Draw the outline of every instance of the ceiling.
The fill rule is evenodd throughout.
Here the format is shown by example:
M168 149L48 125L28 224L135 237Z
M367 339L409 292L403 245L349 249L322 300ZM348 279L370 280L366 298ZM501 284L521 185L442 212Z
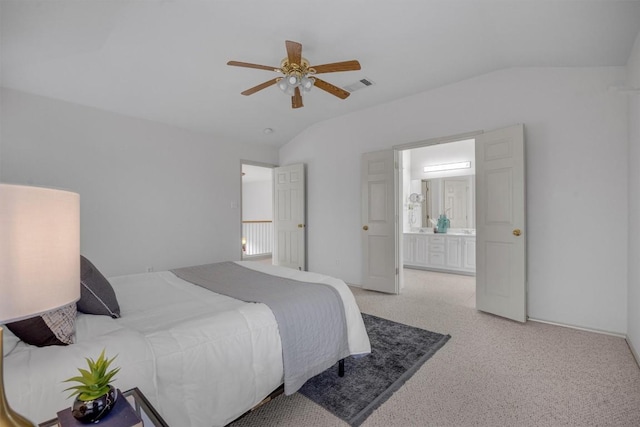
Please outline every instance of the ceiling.
M419 1L357 0L278 0L159 0L155 1L107 0L0 0L1 86L185 128L212 136L212 141L232 141L280 146L314 123L504 68L517 67L625 66L640 25L640 1L518 0L423 0ZM313 65L355 59L363 65L360 71L324 74L322 79L342 87L366 77L376 84L355 92L344 101L316 88L304 97L304 108L292 110L290 99L273 86L247 97L239 92L277 76L272 72L226 66L228 60L278 66L285 54L284 40L299 41L303 46L303 54Z

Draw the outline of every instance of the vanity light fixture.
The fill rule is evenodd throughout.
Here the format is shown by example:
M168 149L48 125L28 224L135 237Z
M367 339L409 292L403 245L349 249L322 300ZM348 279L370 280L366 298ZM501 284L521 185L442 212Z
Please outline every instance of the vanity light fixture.
M462 169L471 168L471 161L464 161L466 162L461 162L445 164L440 164L436 165L426 166L422 169L425 173L432 172L445 171L449 170Z

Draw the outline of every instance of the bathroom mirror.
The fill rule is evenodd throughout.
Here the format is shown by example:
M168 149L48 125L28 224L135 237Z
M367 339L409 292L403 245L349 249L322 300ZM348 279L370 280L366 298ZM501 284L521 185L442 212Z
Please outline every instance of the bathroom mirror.
M440 214L445 213L449 219L451 228L457 228L468 229L475 228L475 197L474 193L475 185L475 176L471 175L440 178L426 179L421 181L421 188L424 199L422 203L422 227L427 228L433 228Z

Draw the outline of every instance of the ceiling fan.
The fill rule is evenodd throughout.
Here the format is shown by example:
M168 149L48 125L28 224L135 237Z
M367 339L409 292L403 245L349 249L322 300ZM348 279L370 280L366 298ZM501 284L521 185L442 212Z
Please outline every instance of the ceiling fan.
M337 97L345 100L351 93L316 77L317 74L346 71L361 70L358 60L353 60L312 66L307 59L302 57L302 44L292 41L285 41L287 56L281 62L280 67L267 66L235 61L229 61L226 65L259 69L281 73L284 77L277 77L241 92L241 94L247 96L276 84L284 92L292 97L292 108L298 108L303 107L301 91L309 92L313 85Z

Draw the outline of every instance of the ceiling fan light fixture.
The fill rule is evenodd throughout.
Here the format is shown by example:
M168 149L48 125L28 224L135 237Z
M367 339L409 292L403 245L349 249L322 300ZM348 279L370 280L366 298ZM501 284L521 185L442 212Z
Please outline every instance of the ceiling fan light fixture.
M287 95L292 96L295 94L295 89L298 87L304 91L309 92L313 86L315 80L307 76L306 74L302 75L299 72L293 71L280 79L277 84L280 89Z
M315 82L315 79L306 75L301 79L301 86L304 91L309 92L313 86Z

